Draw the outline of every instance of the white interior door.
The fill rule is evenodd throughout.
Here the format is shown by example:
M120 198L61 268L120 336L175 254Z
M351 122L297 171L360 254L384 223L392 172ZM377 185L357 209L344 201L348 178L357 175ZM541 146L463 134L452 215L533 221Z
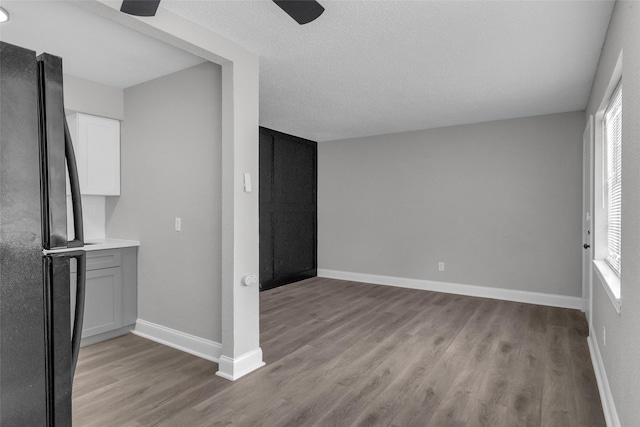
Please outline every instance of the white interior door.
M583 221L583 234L582 265L583 268L582 277L582 293L584 301L584 309L589 325L591 325L592 283L593 238L592 229L592 219L591 215L592 211L593 183L593 137L594 133L593 124L593 116L589 116L586 128L583 135Z

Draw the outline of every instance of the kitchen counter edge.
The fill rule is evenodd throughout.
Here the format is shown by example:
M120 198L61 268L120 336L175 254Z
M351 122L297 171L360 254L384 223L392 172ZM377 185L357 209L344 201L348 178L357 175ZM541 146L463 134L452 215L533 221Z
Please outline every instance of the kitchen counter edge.
M140 247L140 241L119 239L105 238L107 239L90 239L85 242L85 246L82 248L86 251L94 251L112 249L116 249L130 247Z
M139 247L141 242L133 240L117 239L107 238L105 239L88 239L83 247L79 248L69 248L50 250L43 250L44 255L82 250L87 252L114 249L118 249L130 247Z

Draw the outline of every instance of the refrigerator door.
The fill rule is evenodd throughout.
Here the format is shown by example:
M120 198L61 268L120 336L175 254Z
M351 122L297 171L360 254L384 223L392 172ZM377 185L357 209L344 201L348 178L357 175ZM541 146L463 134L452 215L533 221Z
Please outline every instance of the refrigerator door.
M0 352L0 426L71 426L71 396L73 376L79 348L83 317L85 265L84 251L56 253L43 256L43 249L58 249L83 245L80 198L72 146L66 127L62 94L62 63L60 58L45 54L36 59L35 52L5 43L0 41ZM66 216L65 159L68 165L72 183L76 229L76 241L67 242ZM70 307L70 261L73 257L78 261L77 306ZM76 320L72 331L72 311Z
M62 426L71 425L71 398L73 377L79 351L84 310L85 270L85 251L73 251L47 255L43 259L45 286L45 302L46 336L48 352L47 358L50 417L51 425ZM71 318L70 265L70 259L77 259L77 273L76 306L73 311L75 319ZM73 332L70 326L73 322Z
M47 424L48 417L45 333L41 223L40 188L40 152L38 140L38 122L37 65L35 59L35 52L0 42L0 276L0 425L42 426Z
M73 147L64 112L62 62L61 58L44 53L37 58L39 73L40 135L41 143L42 169L41 173L42 187L43 248L49 250L83 246L83 224L79 183ZM66 170L68 168L72 197L74 221L74 238L71 242L67 240Z

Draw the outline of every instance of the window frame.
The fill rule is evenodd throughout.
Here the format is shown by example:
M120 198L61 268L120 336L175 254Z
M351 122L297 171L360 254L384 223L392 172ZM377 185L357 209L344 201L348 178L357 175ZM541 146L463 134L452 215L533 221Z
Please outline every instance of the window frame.
M622 298L620 275L605 261L608 255L608 223L607 200L606 154L604 121L605 113L614 97L618 92L618 88L622 89L622 54L621 54L612 76L611 80L594 117L595 128L594 139L594 160L592 173L594 178L593 211L593 219L592 230L594 234L594 252L593 265L594 277L598 278L610 299L617 313L621 314Z
M603 154L604 158L603 167L603 188L605 192L603 199L607 216L607 254L605 261L619 278L621 273L621 242L622 238L621 223L621 179L622 121L622 81L620 80L609 98L602 119L603 137ZM620 127L618 135L614 135L613 142L609 136L609 126L616 126L617 123ZM609 124L610 114L618 114L615 109L619 109L619 119L614 116L613 123ZM616 206L617 215L613 215L612 205ZM612 228L615 228L615 236L612 236ZM610 226L615 221L615 227ZM610 169L616 169L613 173ZM611 179L616 180L613 184Z

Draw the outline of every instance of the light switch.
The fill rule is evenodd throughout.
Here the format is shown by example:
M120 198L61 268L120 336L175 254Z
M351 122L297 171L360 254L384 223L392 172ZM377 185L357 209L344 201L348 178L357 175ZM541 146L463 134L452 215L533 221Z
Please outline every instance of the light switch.
M248 193L250 193L252 190L251 177L250 173L244 173L244 191Z
M181 230L181 219L180 217L176 217L175 220L175 231L180 232Z

